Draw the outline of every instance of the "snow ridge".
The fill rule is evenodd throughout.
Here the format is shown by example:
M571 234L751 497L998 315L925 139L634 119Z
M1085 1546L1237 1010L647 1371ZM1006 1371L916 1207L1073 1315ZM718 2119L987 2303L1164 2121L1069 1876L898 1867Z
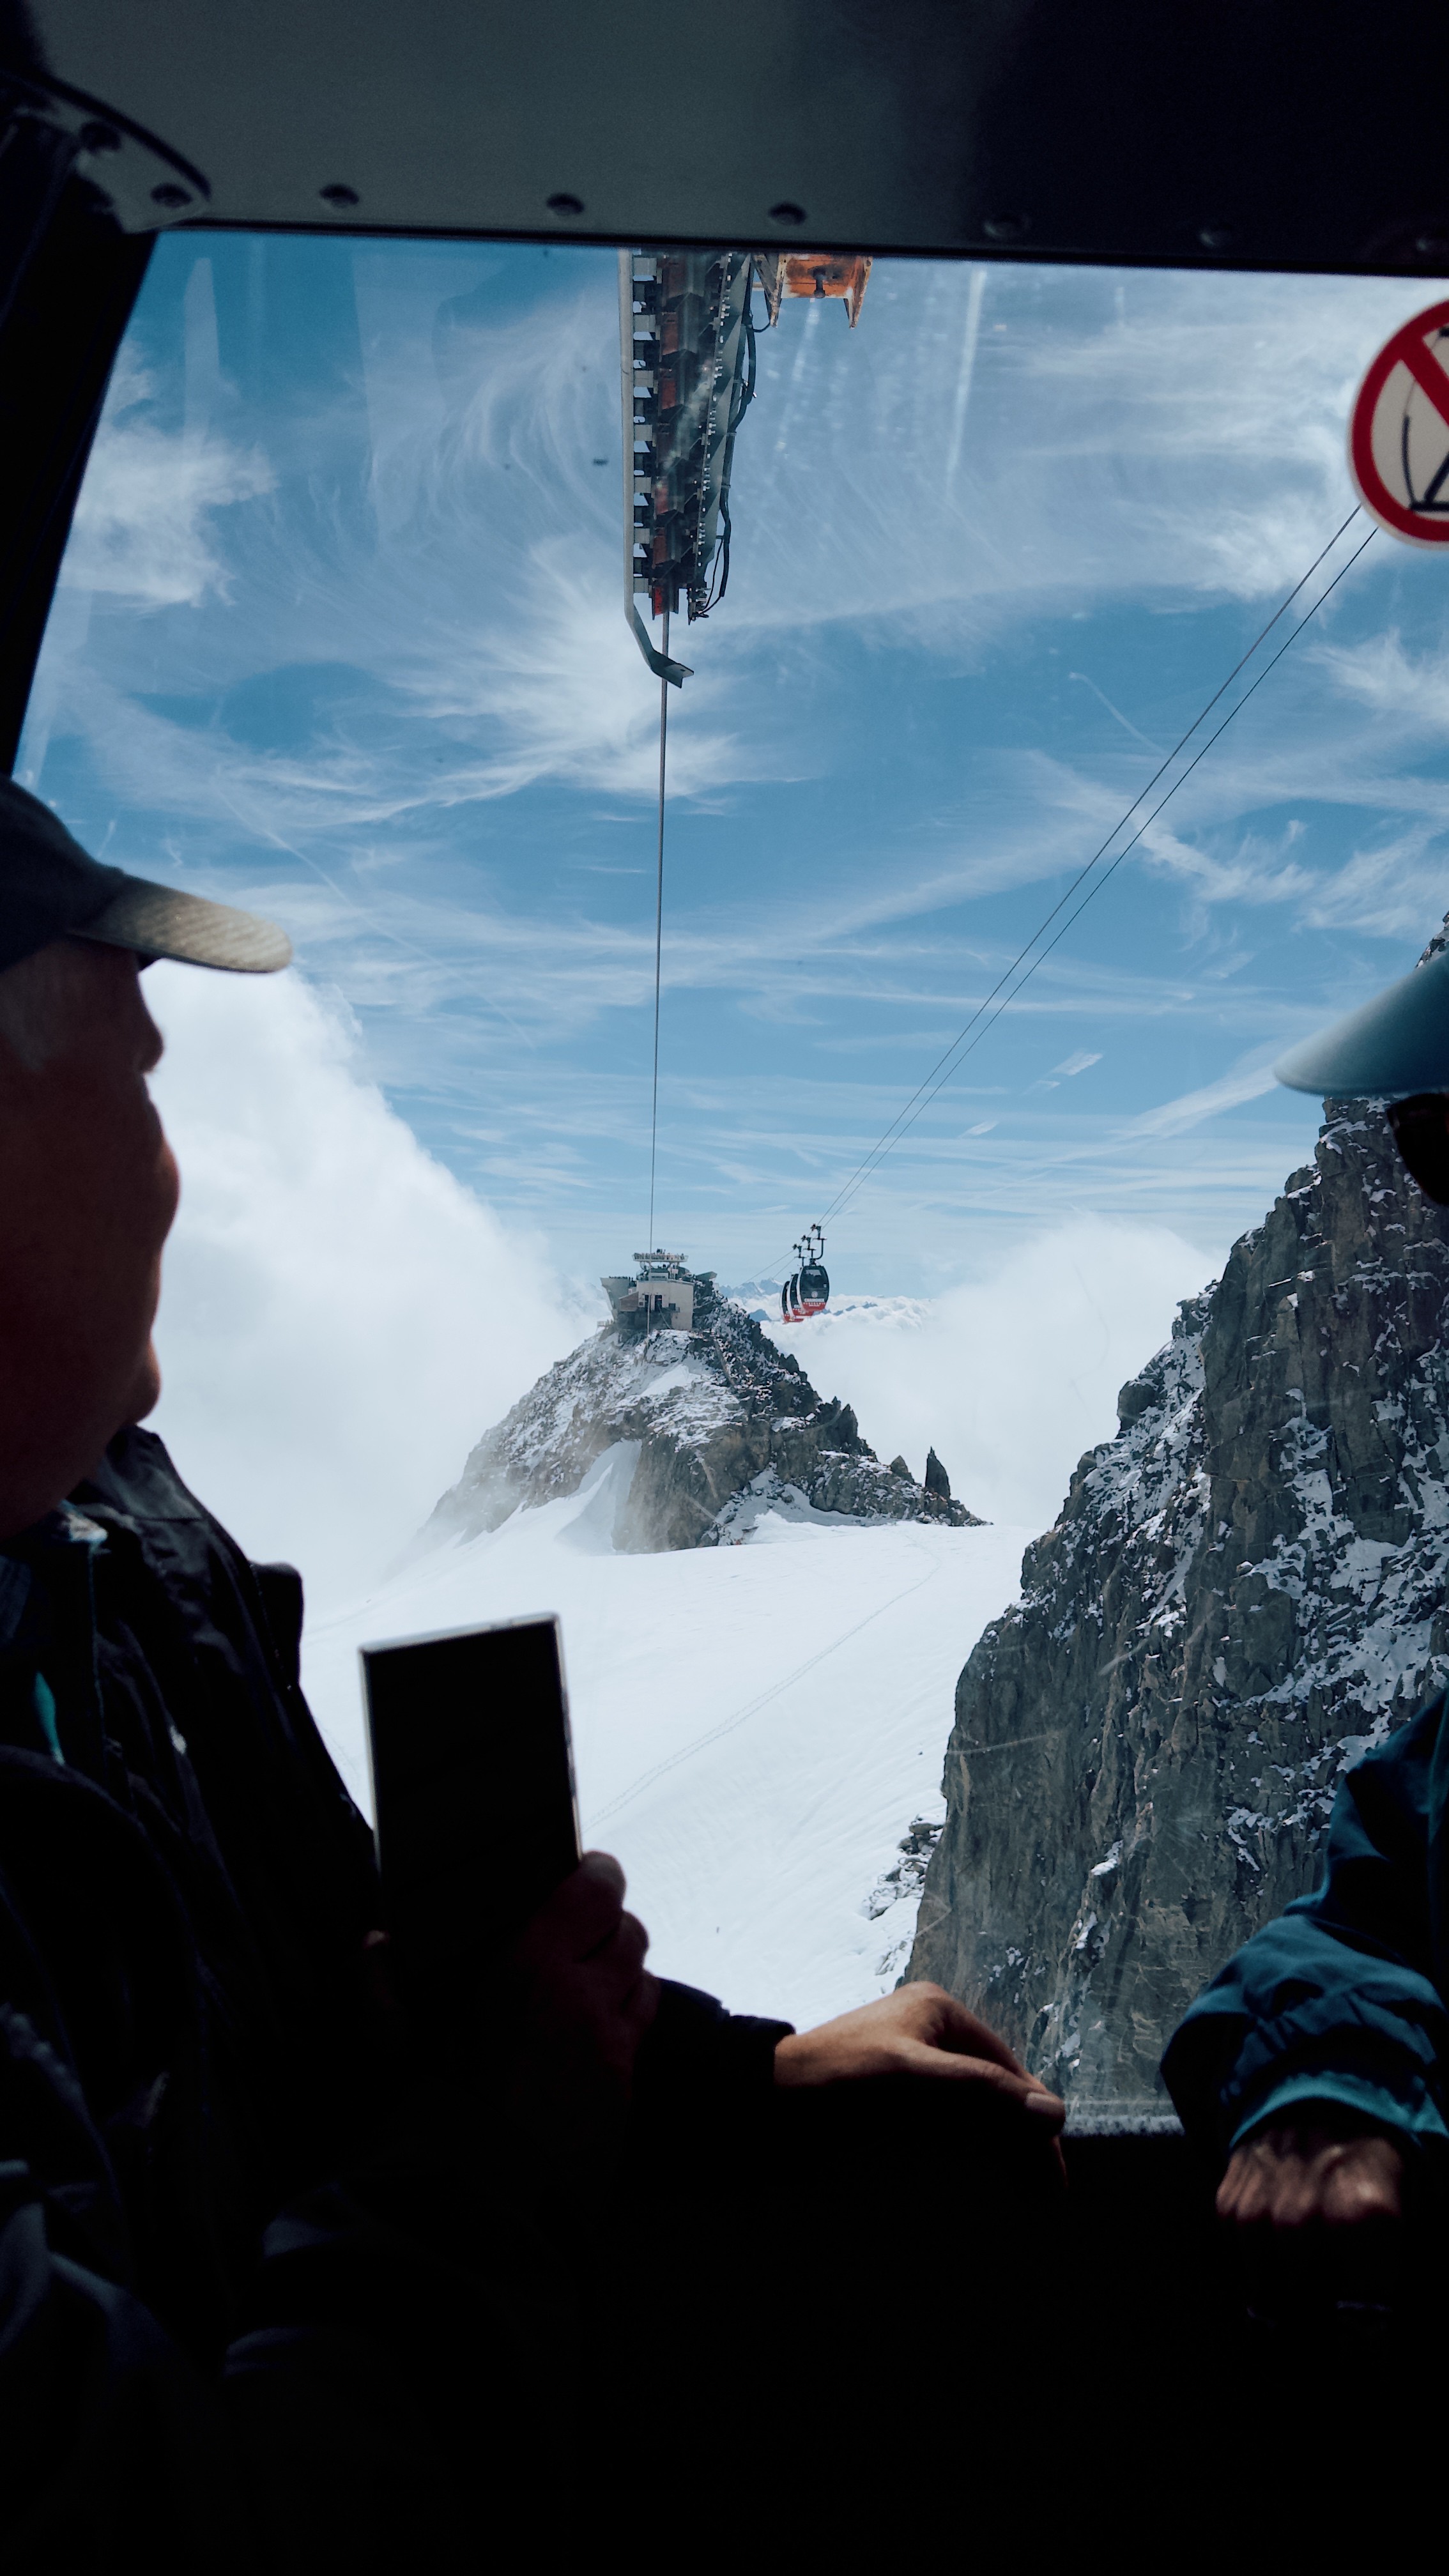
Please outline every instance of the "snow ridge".
M885 1467L863 1439L850 1406L820 1398L792 1353L780 1353L743 1306L696 1286L695 1330L626 1337L607 1324L549 1371L473 1449L457 1485L439 1501L420 1544L466 1539L501 1525L519 1506L538 1506L575 1493L604 1450L618 1446L635 1453L631 1479L618 1504L613 1543L628 1550L733 1544L746 1537L766 1511L797 1518L863 1521L940 1520L961 1528L976 1522L960 1503L915 1482L900 1462Z

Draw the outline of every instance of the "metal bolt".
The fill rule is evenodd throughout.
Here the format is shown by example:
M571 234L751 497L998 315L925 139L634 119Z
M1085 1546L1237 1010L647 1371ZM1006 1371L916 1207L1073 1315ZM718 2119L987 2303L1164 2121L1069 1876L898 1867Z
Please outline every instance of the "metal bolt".
M174 182L160 184L151 190L152 201L163 208L174 209L188 205L191 201L191 192Z
M353 206L359 203L359 193L347 183L337 182L323 186L319 191L320 197L334 207L341 208Z
M769 221L792 226L803 225L806 220L805 209L792 201L782 201L769 208Z
M1003 215L984 219L982 228L988 239L1004 244L1016 242L1024 238L1030 230L1030 217L1021 214Z
M1209 251L1222 251L1230 247L1234 235L1230 227L1221 223L1206 223L1198 229L1198 241L1203 248Z
M557 192L546 200L548 210L557 216L571 218L581 216L585 211L583 203L578 197L568 192Z

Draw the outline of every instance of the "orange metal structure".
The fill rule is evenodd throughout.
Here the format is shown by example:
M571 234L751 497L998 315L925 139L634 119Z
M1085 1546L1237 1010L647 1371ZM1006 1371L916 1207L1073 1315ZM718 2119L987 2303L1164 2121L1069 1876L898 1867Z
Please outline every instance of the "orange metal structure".
M872 264L871 254L816 251L756 253L756 267L765 295L769 324L776 324L784 296L812 299L827 297L844 300L851 328L855 327L863 303Z

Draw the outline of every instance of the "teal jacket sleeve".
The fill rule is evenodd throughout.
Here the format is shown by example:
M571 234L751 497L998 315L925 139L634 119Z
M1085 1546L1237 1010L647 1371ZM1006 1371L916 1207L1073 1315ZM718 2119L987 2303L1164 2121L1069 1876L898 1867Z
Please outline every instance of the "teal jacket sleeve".
M1449 2026L1442 1891L1449 1736L1442 1695L1345 1774L1333 1809L1322 1883L1249 1940L1198 1998L1168 2045L1163 2076L1188 2133L1224 2157L1252 2130L1303 2102L1333 2101L1434 2150L1449 2145Z

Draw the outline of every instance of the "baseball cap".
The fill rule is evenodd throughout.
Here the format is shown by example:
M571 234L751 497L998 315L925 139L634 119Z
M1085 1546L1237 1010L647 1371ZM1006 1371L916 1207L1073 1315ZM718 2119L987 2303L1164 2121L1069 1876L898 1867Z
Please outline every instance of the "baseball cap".
M1323 1032L1299 1044L1274 1066L1275 1077L1287 1087L1337 1098L1369 1096L1387 1100L1449 1090L1449 950L1444 950Z
M144 962L166 958L234 972L268 973L286 966L293 956L290 941L280 928L259 916L141 878L91 859L50 809L11 780L0 778L0 972L62 936L78 937L138 952Z

